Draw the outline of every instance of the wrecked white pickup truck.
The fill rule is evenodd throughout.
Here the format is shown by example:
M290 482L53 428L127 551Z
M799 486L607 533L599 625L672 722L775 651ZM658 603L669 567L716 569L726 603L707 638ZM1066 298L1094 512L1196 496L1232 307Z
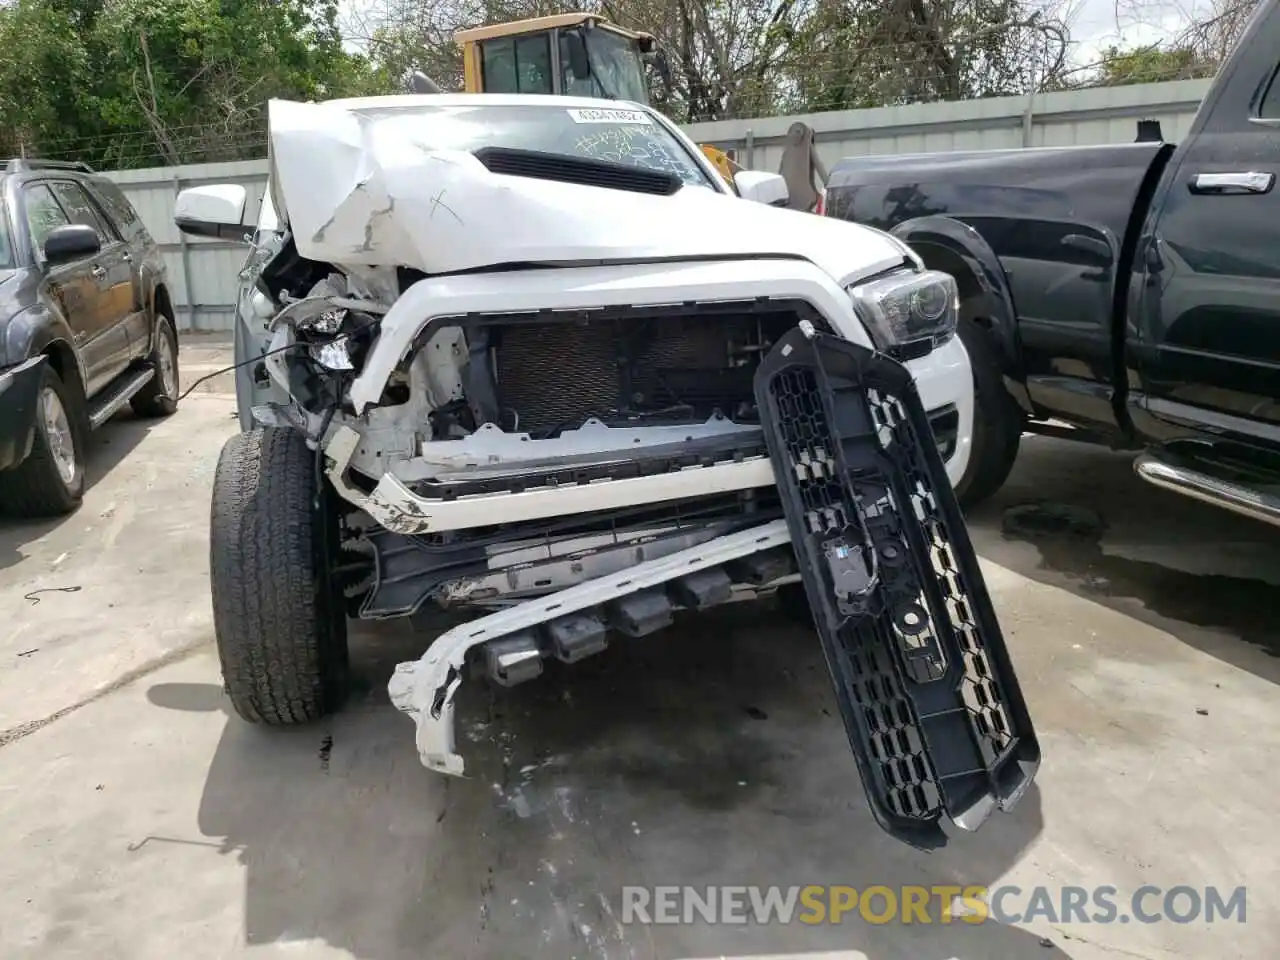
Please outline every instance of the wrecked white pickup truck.
M640 637L670 624L675 613L782 592L812 611L868 798L879 822L897 837L926 848L1015 804L1040 762L1038 744L951 487L965 474L972 434L973 388L967 353L956 335L956 285L886 233L770 206L786 197L781 177L747 170L730 186L680 130L650 108L626 103L522 95L420 95L269 105L270 181L255 228L244 227L245 189L233 185L193 188L179 195L174 221L189 234L251 240L235 326L242 433L228 441L217 468L212 507L211 574L217 640L227 692L242 718L274 725L311 721L339 704L347 660L347 617L407 618L432 605L477 613L433 641L420 660L400 665L389 685L391 701L415 721L420 759L433 770L461 774L453 733L455 691L473 669L506 686L538 676L547 657L574 663L619 636Z

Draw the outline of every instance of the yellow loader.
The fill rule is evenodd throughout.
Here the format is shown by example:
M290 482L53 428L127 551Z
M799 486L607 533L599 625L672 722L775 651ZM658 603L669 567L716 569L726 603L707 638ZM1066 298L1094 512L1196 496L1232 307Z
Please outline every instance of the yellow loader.
M669 78L668 68L652 34L624 29L590 13L576 12L479 27L458 32L454 37L462 49L464 65L464 90L468 93L516 93L588 96L632 101L650 105L645 63L651 62L664 80ZM727 152L706 143L698 146L731 186L734 174L742 169Z

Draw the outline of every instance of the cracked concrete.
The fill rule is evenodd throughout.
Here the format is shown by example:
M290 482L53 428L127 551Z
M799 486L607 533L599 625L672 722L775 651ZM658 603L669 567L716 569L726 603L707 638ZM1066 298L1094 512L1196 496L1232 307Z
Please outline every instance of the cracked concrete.
M395 624L352 630L356 690L343 712L308 730L263 731L228 716L211 639L205 551L209 478L222 440L236 429L230 397L194 394L174 419L143 424L123 415L98 435L86 506L60 523L0 524L0 726L26 734L0 747L0 955L9 958L205 958L290 956L395 960L421 957L922 960L1270 957L1280 920L1270 897L1280 861L1271 820L1280 751L1280 632L1269 610L1280 570L1275 533L1138 483L1123 456L1031 439L1007 489L973 516L975 538L1047 757L1036 787L1016 811L935 856L917 854L883 836L868 815L816 641L774 613L744 608L721 610L505 692L464 685L457 732L472 777L449 781L418 765L409 722L386 703L385 679L434 634ZM984 884L1114 886L1126 896L1142 885L1248 886L1248 923L945 925L638 926L621 922L621 886L732 884ZM1000 521L1006 508L1038 500L1078 505L1103 516L1103 531L1006 539ZM32 589L70 585L81 591L23 599Z

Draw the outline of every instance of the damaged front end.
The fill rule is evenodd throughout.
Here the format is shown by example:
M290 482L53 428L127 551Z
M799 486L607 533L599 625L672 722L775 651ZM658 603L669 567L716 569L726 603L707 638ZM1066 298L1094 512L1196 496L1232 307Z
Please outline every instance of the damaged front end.
M571 663L605 649L612 634L640 637L671 624L674 613L767 594L784 584L803 582L831 670L841 712L871 806L884 829L915 846L938 847L955 830L975 830L994 809L1011 809L1031 782L1039 762L1038 742L923 406L907 369L891 358L832 334L820 314L798 299L503 313L447 314L420 320L373 401L364 377L386 348L408 290L394 304L364 304L333 275L281 311L268 363L294 399L271 415L312 435L328 480L348 505L348 542L370 567L353 595L359 616L374 619L414 615L425 606L471 609L484 615L442 633L419 660L400 665L389 685L392 702L415 721L420 757L433 770L460 776L465 766L454 745L452 701L470 665L504 686L537 677L548 657Z
M809 599L853 752L876 818L889 833L918 847L934 847L1017 802L1035 776L1040 750L939 449L965 451L972 398L935 380L928 409L905 363L925 364L950 334L928 327L900 361L876 349L849 286L868 277L881 292L906 275L913 299L954 320L954 283L935 284L918 263L882 236L851 232L838 238L863 244L856 277L816 263L821 242L773 253L759 249L760 214L712 191L676 203L679 179L592 162L495 173L469 153L409 149L397 110L333 114L347 125L329 133L306 107L272 112L273 170L290 172L277 191L294 213L262 261L244 300L266 334L252 374L275 398L252 404L257 424L291 429L322 545L335 541L333 571L353 616L374 620L417 616L433 609L465 611L473 618L440 634L419 660L399 665L388 686L393 704L414 720L422 763L445 774L464 773L454 740L454 696L470 670L508 686L539 676L548 658L572 663L604 650L615 636L641 637L672 624L675 614L802 588ZM514 203L532 216L543 206L577 218L521 221L500 241L466 225L486 210L493 223ZM589 216L581 193L613 205L614 227ZM669 239L672 210L687 220L687 237ZM752 237L725 240L731 219L751 226ZM714 243L693 227L708 218L722 223ZM333 164L310 163L314 144L327 144ZM305 208L309 177L328 202ZM811 218L776 222L807 236ZM910 328L908 297L899 310L892 318Z

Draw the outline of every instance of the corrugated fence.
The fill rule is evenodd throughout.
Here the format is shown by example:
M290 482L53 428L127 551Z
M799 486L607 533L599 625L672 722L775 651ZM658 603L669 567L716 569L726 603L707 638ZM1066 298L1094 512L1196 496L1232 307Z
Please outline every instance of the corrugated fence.
M799 119L814 129L819 152L828 167L844 156L1129 142L1135 138L1138 119L1159 119L1165 138L1174 142L1185 136L1210 80L1193 80L969 101L694 124L684 128L694 140L734 149L746 168L777 170L787 127ZM106 174L122 186L164 252L168 264L179 325L185 329L230 330L239 270L245 257L245 247L236 243L183 237L172 224L173 201L179 189L203 184L232 182L245 184L252 199L245 220L255 222L266 179L265 160L110 172Z

